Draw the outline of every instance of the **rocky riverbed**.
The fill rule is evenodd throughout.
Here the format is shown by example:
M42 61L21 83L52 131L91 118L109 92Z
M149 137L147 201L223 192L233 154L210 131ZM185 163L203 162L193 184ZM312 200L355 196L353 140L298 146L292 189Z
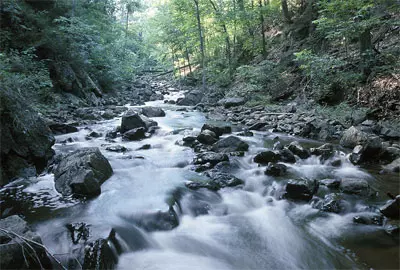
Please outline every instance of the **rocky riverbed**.
M249 108L241 98L223 99L211 104L200 103L205 99L197 90L185 94L166 82L155 82L149 86L138 83L118 96L105 99L102 106L80 108L74 105L63 111L49 111L45 121L55 136L54 155L43 169L16 179L1 189L1 238L0 252L10 258L19 258L18 265L12 260L2 260L1 268L36 268L38 263L75 269L145 268L198 269L337 268L398 268L399 214L399 135L396 130L367 119L342 123L321 117L312 112L301 112L291 105L272 109L260 106ZM24 243L13 232L27 239ZM27 262L23 262L24 255L29 254Z

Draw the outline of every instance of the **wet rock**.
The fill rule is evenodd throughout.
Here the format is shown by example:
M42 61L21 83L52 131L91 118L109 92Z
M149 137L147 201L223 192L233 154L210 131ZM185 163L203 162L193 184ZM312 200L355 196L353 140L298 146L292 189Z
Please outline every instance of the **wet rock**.
M218 104L224 106L226 108L234 107L239 106L245 104L246 100L244 98L240 97L236 97L232 98L225 98L218 101Z
M336 189L338 189L340 185L341 181L340 179L322 179L324 180L320 180L320 184L325 186L329 188Z
M285 189L286 193L283 196L283 198L295 200L310 201L315 193L318 191L318 187L319 185L317 181L315 179L314 181L303 179L301 180L292 180L287 183Z
M380 212L385 216L389 218L395 219L399 219L400 215L400 195L397 195L395 199L388 201L385 205L380 208Z
M321 156L321 159L324 161L330 158L335 154L335 150L333 145L329 143L328 143L316 148L311 148L310 151L312 155Z
M144 123L145 123L145 127L148 131L149 130L154 127L157 127L158 125L159 124L155 121L143 115L140 116Z
M253 132L252 132L248 130L244 130L240 132L237 134L239 136L250 137L254 136Z
M77 222L79 223L71 223L66 225L66 227L70 233L72 243L74 244L78 244L81 240L84 244L89 238L90 234L90 229L88 224L81 222Z
M400 132L395 130L384 127L383 127L380 132L380 133L385 139L392 140L397 140L397 142L400 138Z
M208 130L209 130L215 133L217 136L218 137L222 136L223 134L227 134L232 132L232 130L230 126L225 126L221 127L209 124L204 124L201 129L201 131Z
M229 187L233 187L244 184L244 181L230 174L216 171L210 171L205 174L206 176L210 178L210 180L208 181L197 182L193 181L189 181L185 183L185 184L187 188L195 190L201 188L205 188L207 189L216 191L222 188Z
M213 132L209 130L204 130L197 136L197 140L201 143L208 145L211 145L218 141L217 135Z
M92 148L83 148L66 155L58 165L54 171L55 185L56 190L64 195L71 195L71 194L87 196L98 196L101 192L100 185L111 176L113 172L110 164L106 158L100 152L99 148L94 147Z
M110 131L108 132L107 132L105 137L108 139L115 139L117 136L117 131Z
M141 127L140 128L136 128L129 130L122 135L123 139L130 141L134 141L139 140L146 138L146 132L145 128Z
M295 163L296 161L296 159L294 155L291 151L286 148L279 150L278 153L280 156L280 161L290 163Z
M0 263L0 269L52 269L51 261L43 248L28 241L32 241L42 244L41 238L37 234L33 232L24 220L16 215L14 215L0 220L0 228L9 232L0 231L0 252L1 256ZM23 241L17 236L24 237L27 241Z
M108 238L106 239L101 238L94 241L85 246L85 254L84 258L83 269L97 269L101 270L114 269L118 261L118 258L114 252L113 248L111 247L109 243L113 243L113 239Z
M141 113L147 117L164 117L166 115L164 110L160 109L162 108L154 107L144 107L141 109Z
M272 176L281 176L285 175L287 171L287 167L283 164L279 164L269 163L264 173L267 175Z
M324 200L322 205L321 210L325 212L339 213L343 211L345 207L344 206L344 202L339 194L331 193L333 194L329 194L325 195Z
M329 164L334 167L340 167L342 164L342 160L338 158L333 160L329 163Z
M371 213L369 214L360 214L353 217L353 222L355 223L367 225L376 225L380 226L383 225L383 216L379 214Z
M310 152L302 147L297 141L293 141L295 142L290 143L287 148L294 154L298 156L303 159L310 157Z
M147 150L151 148L151 145L149 144L145 144L143 145L136 150Z
M125 152L129 150L125 147L121 145L114 145L106 147L106 150L112 152Z
M354 164L360 164L358 163L374 160L379 156L382 150L382 143L380 138L376 136L369 136L366 142L362 145L356 145L353 150L350 156L350 161Z
M137 112L132 111L128 111L125 115L122 116L120 132L123 133L124 133L129 130L131 130L137 128L146 128L146 124Z
M383 148L381 153L380 157L385 160L391 162L396 159L399 158L400 158L400 148L391 146L387 146L385 147L381 147Z
M271 162L276 162L280 161L281 157L280 154L274 151L267 150L267 151L262 152L257 154L254 158L254 162L261 164L265 164L266 165Z
M346 179L342 179L339 187L340 189L343 193L354 194L362 196L366 196L369 195L370 189L370 187L367 181L363 179L351 178L344 178Z
M86 139L97 138L102 137L102 134L95 131L91 131L86 137Z
M78 128L70 124L64 123L50 123L48 125L51 130L55 135L66 134L76 132L78 131Z
M366 133L361 131L355 127L353 126L352 126L344 132L340 140L340 145L347 148L353 148L357 145L362 145L367 141L368 137Z
M140 215L135 218L136 222L136 225L140 227L149 232L158 231L167 231L173 229L179 225L179 220L178 216L175 211L171 206L168 211L162 212L164 211L159 211L155 213L148 213Z
M258 122L254 124L249 127L249 130L260 130L264 128L267 124L266 122Z
M247 151L249 147L247 143L243 141L239 138L235 136L229 136L225 138L224 138L213 144L212 149L213 151L217 152L226 153L242 151Z
M383 171L382 171L383 173L388 172L390 173L391 172L397 173L400 172L400 158L398 158L389 164L385 166L383 166Z
M225 154L223 153L205 152L206 153L201 153L196 156L193 162L196 165L200 165L209 163L213 166L221 162L228 161L229 161L229 157Z

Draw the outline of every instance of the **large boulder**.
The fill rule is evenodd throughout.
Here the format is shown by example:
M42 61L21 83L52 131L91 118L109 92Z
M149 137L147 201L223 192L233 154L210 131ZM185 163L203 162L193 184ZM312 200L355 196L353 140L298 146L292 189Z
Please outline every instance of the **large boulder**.
M141 111L142 114L148 117L164 117L166 115L164 110L160 109L162 108L154 107L143 107Z
M177 105L188 106L193 106L201 102L202 97L203 99L203 95L202 91L198 90L196 90L186 93L184 98L181 98L177 100Z
M0 145L0 158L1 162L0 169L0 186L3 186L15 178L22 176L34 176L44 170L48 162L55 153L51 148L55 141L53 134L44 121L38 114L30 109L28 105L23 102L22 99L7 91L1 89L0 92Z
M263 172L267 175L272 176L283 176L287 171L287 166L286 166L283 164L279 164L269 163L265 171Z
M347 148L353 148L357 145L361 145L365 143L368 139L368 135L364 132L360 130L353 126L352 126L344 132L341 139L340 140L340 145Z
M122 116L121 125L121 130L120 128L121 133L123 133L129 130L142 127L146 128L146 124L137 112L133 111L129 111L124 115Z
M0 232L0 252L1 256L0 263L0 269L51 269L52 267L51 262L46 253L45 249L41 246L42 244L41 238L35 233L34 233L23 219L16 215L14 215L0 220L0 228L2 229Z
M53 122L48 124L49 127L53 133L54 134L58 135L62 134L66 134L76 132L78 131L78 128L70 124L66 123L61 123Z
M315 193L318 191L319 184L316 180L312 181L307 179L303 179L299 180L292 180L287 183L285 189L286 193L282 196L287 199L306 201L310 201Z
M354 194L358 195L365 196L369 195L370 189L370 187L367 181L363 179L351 178L344 178L346 179L342 179L339 187L340 189L343 193Z
M187 188L195 190L200 188L204 188L215 191L226 187L233 187L244 184L244 181L230 174L222 172L220 172L215 169L211 171L206 173L205 175L211 179L207 181L189 181L185 183L185 184Z
M376 136L370 136L367 140L363 145L356 145L353 150L349 157L350 161L354 164L358 164L360 163L369 161L374 160L379 156L382 150L382 143L380 138Z
M397 158L397 159L390 163L390 164L383 166L383 171L381 172L387 172L391 173L389 172L399 173L400 171L400 158Z
M149 232L156 231L165 231L173 229L179 225L179 218L173 207L170 207L168 211L158 211L154 213L147 213L139 215L136 217L134 217L134 220L137 226L138 226Z
M225 138L224 138L213 144L212 149L213 151L217 152L226 153L242 151L247 151L249 147L249 145L245 142L235 136L229 136Z
M75 151L65 156L58 165L54 172L55 180L55 186L56 190L64 195L69 195L73 194L86 196L90 197L99 195L101 191L100 185L107 180L112 175L113 171L109 162L100 152L99 148L93 147L91 148L83 148Z
M209 163L214 166L220 162L229 161L229 157L225 154L221 153L207 152L203 153L201 153L196 156L193 162L196 165L201 165Z
M230 98L225 98L218 101L218 104L224 106L226 108L228 108L238 106L245 104L246 100L244 98L240 97L234 97Z

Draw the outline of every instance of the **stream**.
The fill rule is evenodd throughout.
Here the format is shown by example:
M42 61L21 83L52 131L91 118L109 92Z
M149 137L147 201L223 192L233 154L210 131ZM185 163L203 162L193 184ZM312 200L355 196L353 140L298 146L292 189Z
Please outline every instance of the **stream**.
M288 164L290 177L327 178L356 177L366 179L378 195L374 197L363 199L349 195L346 199L346 212L339 214L323 212L316 208L313 199L309 204L277 199L286 179L263 175L263 169L253 162L254 155L261 151L272 147L274 139L277 135L283 144L296 140L305 146L320 146L321 142L296 138L287 135L256 131L252 137L239 137L250 145L244 157L230 157L231 164L230 173L245 181L243 188L224 188L217 192L200 189L181 199L182 212L179 216L179 226L172 230L148 232L135 226L129 221L140 215L168 210L168 201L173 191L180 187L185 188L185 181L205 178L189 168L195 155L191 148L180 146L175 143L185 135L200 130L203 124L209 121L203 113L195 111L176 111L180 106L165 104L161 101L146 102L146 106L158 106L165 110L167 116L153 118L161 128L152 137L141 141L122 141L119 136L114 144L101 137L88 140L84 137L92 130L104 134L120 125L121 117L80 128L79 132L56 136L55 153L67 153L83 147L99 147L112 166L114 173L101 187L101 195L92 200L82 201L69 197L63 197L55 191L53 174L41 175L28 185L21 183L23 193L32 195L33 206L26 214L26 219L41 237L43 242L53 254L71 254L74 248L66 232L65 225L74 222L85 222L98 232L108 232L111 227L116 228L125 245L125 252L119 258L117 269L335 269L384 269L399 267L398 242L384 233L383 226L357 224L353 222L353 216L372 213L387 200L385 193L388 189L398 190L398 179L376 175L374 170L356 167L347 160L344 151L338 154L343 164L338 168L323 164L314 155L305 160L299 160L294 164ZM208 215L198 215L193 212L193 195L200 202L207 205ZM105 151L105 147L113 144L123 145L132 150L123 153ZM145 150L135 150L146 144L150 144L152 148ZM168 99L177 99L181 93L173 93ZM73 142L59 143L71 137ZM320 187L323 193L329 193L325 187ZM233 127L233 134L241 128Z

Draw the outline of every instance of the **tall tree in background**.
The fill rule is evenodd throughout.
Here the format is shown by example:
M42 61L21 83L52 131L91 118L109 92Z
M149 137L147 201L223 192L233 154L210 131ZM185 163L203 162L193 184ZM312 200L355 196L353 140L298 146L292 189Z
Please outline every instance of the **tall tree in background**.
M205 54L204 39L203 34L200 15L199 4L199 0L193 0L195 5L196 16L197 22L198 30L200 45L201 56L202 68L202 85L204 91L206 88L206 73Z

